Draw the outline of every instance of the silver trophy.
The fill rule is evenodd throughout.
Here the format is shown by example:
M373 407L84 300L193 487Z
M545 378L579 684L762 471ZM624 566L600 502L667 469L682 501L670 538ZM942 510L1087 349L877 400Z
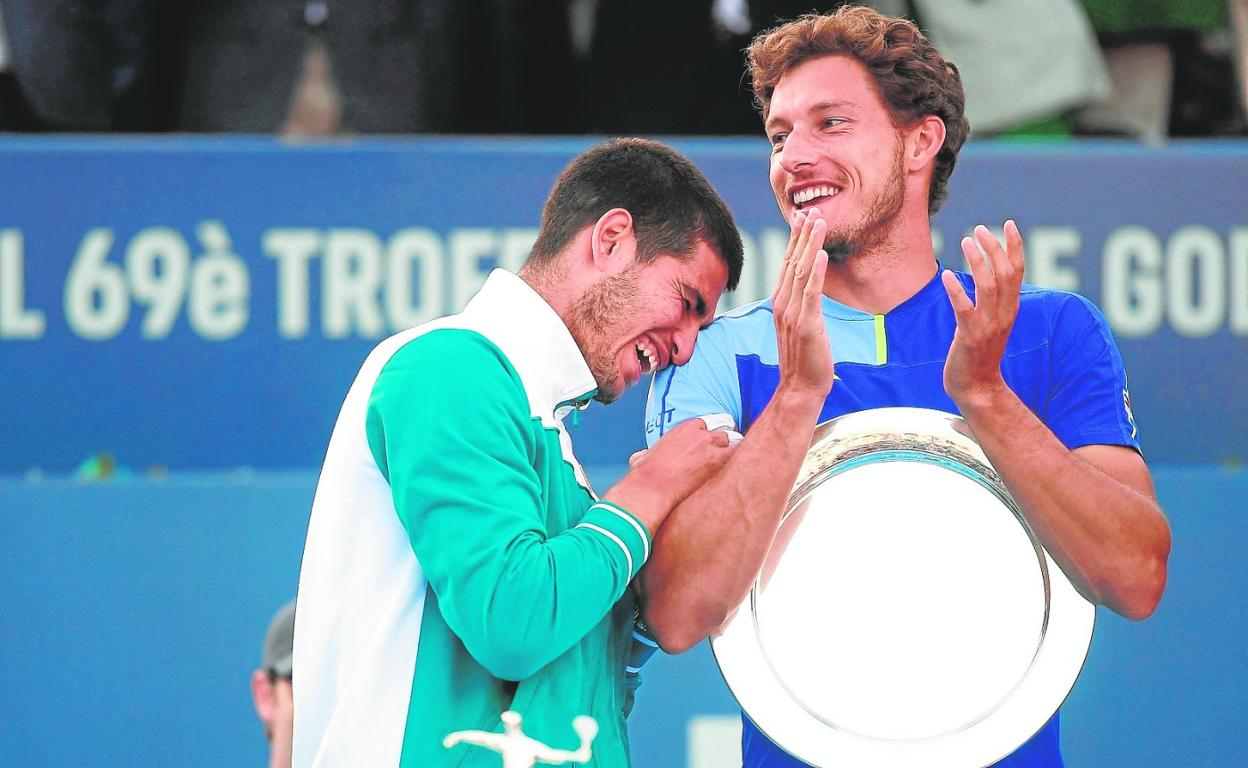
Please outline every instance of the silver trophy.
M447 735L442 743L446 749L463 743L481 746L501 754L503 768L532 768L539 762L552 765L563 765L571 763L586 764L592 757L591 744L598 732L598 724L592 717L581 715L573 720L572 727L580 739L580 746L574 751L554 749L524 734L521 727L522 717L519 713L509 710L502 713L500 718L504 726L503 733L474 730L458 731Z
M819 425L792 491L781 527L752 590L711 645L725 679L746 714L763 733L791 754L813 765L851 765L861 768L972 768L989 765L1015 750L1047 722L1070 690L1087 656L1095 610L1073 587L1040 544L961 418L935 410L891 407L850 414Z

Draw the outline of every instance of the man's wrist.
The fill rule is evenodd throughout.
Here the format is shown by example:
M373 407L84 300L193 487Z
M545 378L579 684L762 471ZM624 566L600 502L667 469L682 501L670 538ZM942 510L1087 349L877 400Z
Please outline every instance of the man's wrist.
M656 483L647 481L644 463L632 470L606 493L601 498L627 510L645 525L651 536L655 535L659 527L675 504L674 500L668 498L669 494Z
M800 421L816 421L827 398L827 392L822 392L817 388L787 380L782 380L777 387L766 409L775 411L778 417Z
M971 387L950 396L963 416L969 420L980 416L1003 413L1003 407L1007 407L1010 402L1019 399L1002 378L976 387Z

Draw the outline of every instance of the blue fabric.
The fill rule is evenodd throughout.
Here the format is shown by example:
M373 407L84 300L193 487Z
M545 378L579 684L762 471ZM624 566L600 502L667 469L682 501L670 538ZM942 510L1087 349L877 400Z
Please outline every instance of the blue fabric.
M1064 768L1060 747L1060 716L1056 712L1043 728L1019 749L1009 756L994 764L991 768ZM769 740L743 715L742 751L744 768L807 768L807 764L786 753Z
M1018 316L1001 365L1006 383L1069 449L1094 443L1138 447L1122 362L1106 321L1093 304L1076 294L1024 286ZM875 317L823 297L823 314L836 365L836 381L820 415L820 421L864 409L894 406L928 407L957 414L957 408L943 389L943 366L957 323L938 275L915 295L884 316L886 362L875 362ZM770 299L727 312L700 334L691 361L683 367L670 366L654 376L647 405L646 436L650 446L670 428L690 418L713 413L729 413L743 434L769 401L780 379ZM954 273L974 298L973 281L967 273Z
M1018 316L1007 345L1001 369L1008 385L1069 449L1097 443L1139 448L1122 363L1106 321L1094 305L1079 295L1024 286ZM897 406L926 407L957 414L958 410L943 388L944 364L957 322L938 274L926 286L883 318L886 355L877 360L876 317L823 297L823 314L836 365L836 380L822 410L819 421L866 409ZM699 336L692 360L685 366L659 371L652 384L646 415L647 442L651 445L672 427L687 419L712 413L729 413L744 434L769 401L779 381L773 314L768 300L724 314ZM998 765L1009 768L1062 766L1056 715L1036 736ZM744 766L802 766L765 738L746 718L743 736ZM973 299L975 286L969 273L955 273Z

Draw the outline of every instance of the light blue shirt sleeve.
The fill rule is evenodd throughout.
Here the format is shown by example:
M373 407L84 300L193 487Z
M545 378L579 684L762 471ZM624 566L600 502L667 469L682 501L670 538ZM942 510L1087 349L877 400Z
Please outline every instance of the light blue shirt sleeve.
M645 427L647 446L652 447L663 434L684 421L706 415L725 413L731 416L734 430L739 430L742 411L741 397L736 359L726 324L722 318L699 334L691 360L684 366L668 366L653 377L647 403Z

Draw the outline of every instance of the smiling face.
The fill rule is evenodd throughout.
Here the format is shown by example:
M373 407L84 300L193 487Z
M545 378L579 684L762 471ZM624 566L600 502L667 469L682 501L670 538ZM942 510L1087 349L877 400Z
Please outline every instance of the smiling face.
M598 386L597 400L608 404L645 375L671 364L682 365L691 357L698 331L712 321L715 307L727 284L728 268L722 259L703 241L699 241L691 258L682 260L669 256L660 256L648 263L631 261L619 271L605 276L585 291L573 304L568 317L568 327L581 349Z
M865 67L850 56L826 55L797 64L780 78L771 96L765 128L772 147L769 177L781 214L790 221L795 211L818 207L829 227L824 247L835 262L884 243L898 221L906 199L906 176L903 140Z

